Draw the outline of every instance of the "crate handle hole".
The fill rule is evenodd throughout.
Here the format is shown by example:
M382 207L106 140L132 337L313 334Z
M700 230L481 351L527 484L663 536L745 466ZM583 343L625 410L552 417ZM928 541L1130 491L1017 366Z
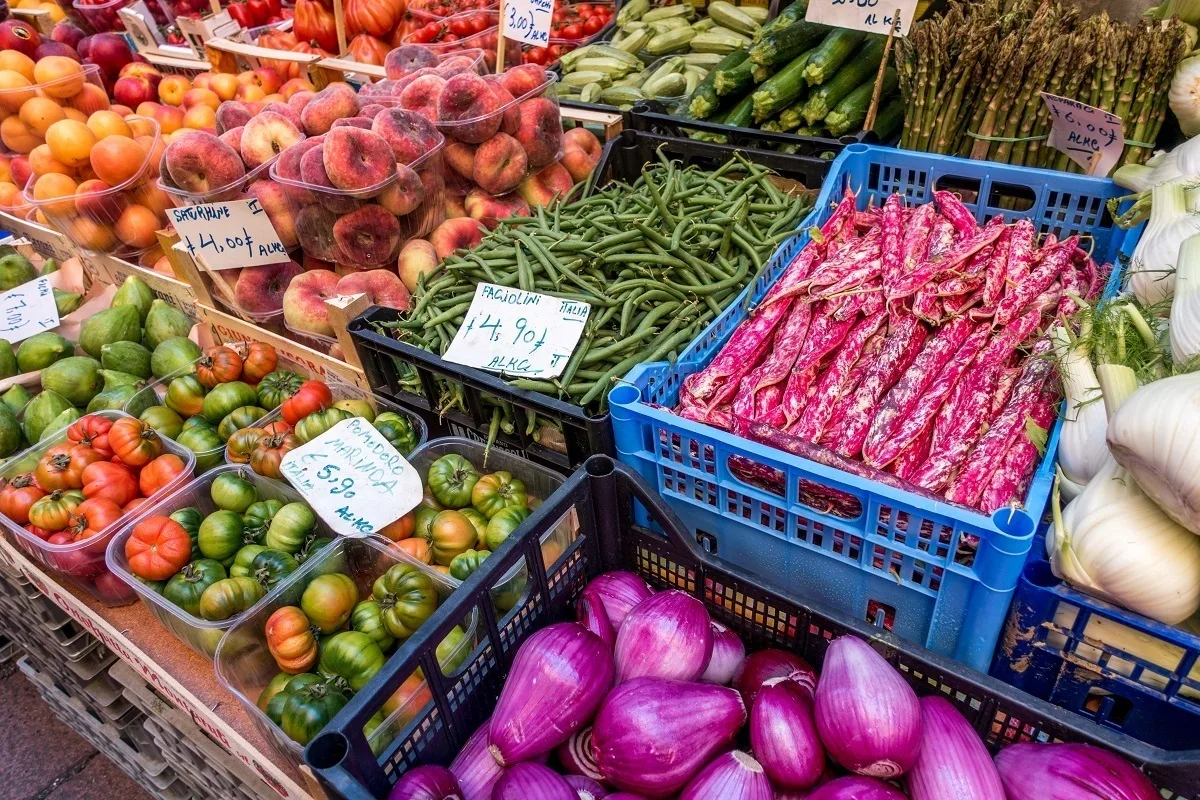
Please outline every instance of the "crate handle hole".
M696 535L696 541L706 552L713 555L717 555L718 551L718 544L715 536L703 530L698 529Z
M306 760L313 769L329 769L337 766L346 756L349 749L347 740L343 734L336 732L320 733L309 745L306 751Z
M873 599L868 601L866 617L866 621L873 626L889 631L893 630L895 618L895 608L879 601Z
M946 191L958 195L964 204L971 205L977 205L980 199L981 181L963 176L942 176L936 180L933 189L937 191Z
M1022 212L1032 209L1036 202L1036 195L1031 189L1025 186L1003 183L993 183L988 200L989 208L1003 209L1007 211Z
M1132 702L1127 698L1115 695L1098 688L1091 688L1083 704L1084 712L1099 721L1108 723L1119 728L1123 726L1132 708Z

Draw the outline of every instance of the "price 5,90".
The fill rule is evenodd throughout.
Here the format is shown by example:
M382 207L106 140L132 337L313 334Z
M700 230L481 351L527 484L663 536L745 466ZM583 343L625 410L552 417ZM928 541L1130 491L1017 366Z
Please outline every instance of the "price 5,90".
M332 485L328 492L333 495L341 495L348 499L354 497L356 493L354 490L355 482L353 478L347 477L339 478L336 474L341 469L334 465L326 464L317 471L316 476L317 480L323 480Z

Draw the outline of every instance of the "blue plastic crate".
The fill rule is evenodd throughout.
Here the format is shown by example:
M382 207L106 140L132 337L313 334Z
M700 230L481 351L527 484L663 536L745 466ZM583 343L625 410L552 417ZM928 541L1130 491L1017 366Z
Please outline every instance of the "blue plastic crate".
M1015 687L1155 747L1173 751L1200 748L1200 635L1162 624L1070 588L1053 575L1039 536L1019 581L991 669L992 675Z
M981 223L998 214L1032 219L1041 233L1091 235L1097 262L1115 263L1109 293L1118 285L1122 257L1131 254L1140 232L1117 229L1106 210L1106 200L1125 193L1110 180L856 144L848 146L835 161L814 210L795 239L781 248L758 280L685 350L678 362L644 364L634 369L609 397L619 459L638 469L709 548L725 559L983 671L990 665L995 644L1050 491L1059 430L1056 424L1021 511L1001 510L990 517L859 478L669 413L685 377L705 367L808 239L807 229L824 221L848 185L856 191L860 208L900 191L914 204L929 201L935 188L958 192ZM803 502L814 485L846 493L858 501L858 515L848 518ZM747 482L731 471L730 458L769 467L779 479L775 485Z

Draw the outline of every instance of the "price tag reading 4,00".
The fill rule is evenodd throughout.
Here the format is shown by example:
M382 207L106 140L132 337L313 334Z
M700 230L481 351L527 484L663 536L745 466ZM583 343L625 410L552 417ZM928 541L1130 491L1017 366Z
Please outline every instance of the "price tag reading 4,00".
M355 417L340 422L309 442L287 453L281 462L281 473L311 505L316 513L341 535L363 537L378 532L417 506L422 496L422 485L419 474L373 426L363 418Z
M443 357L448 361L508 375L549 379L562 374L581 336L591 310L589 304L492 284L479 284L463 323Z
M201 260L209 270L219 270L276 263L287 260L287 248L283 245L266 212L256 199L188 206L167 209L171 221L190 255Z

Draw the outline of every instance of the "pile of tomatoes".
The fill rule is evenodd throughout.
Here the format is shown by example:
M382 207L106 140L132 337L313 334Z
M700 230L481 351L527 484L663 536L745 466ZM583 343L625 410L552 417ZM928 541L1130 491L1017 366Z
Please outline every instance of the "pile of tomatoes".
M615 13L614 5L610 3L594 3L583 2L571 4L559 4L553 12L550 33L551 39L580 40L596 34L611 21Z
M407 4L407 10L415 15L419 19L430 17L445 18L466 11L487 9L497 7L498 3L494 0L413 0Z
M418 28L407 38L406 43L422 44L441 43L450 43L477 36L496 26L495 18L486 13L466 13L452 16L443 20L431 21ZM476 42L473 38L471 46L486 47L486 42Z
M94 413L79 419L66 429L64 440L45 449L33 470L4 481L0 493L0 512L48 545L62 546L85 542L86 546L75 548L47 548L36 555L82 584L93 588L100 600L130 599L128 590L106 570L103 556L115 523L158 492L187 478L187 465L181 457L166 450L160 437L149 425L126 415L115 420Z

